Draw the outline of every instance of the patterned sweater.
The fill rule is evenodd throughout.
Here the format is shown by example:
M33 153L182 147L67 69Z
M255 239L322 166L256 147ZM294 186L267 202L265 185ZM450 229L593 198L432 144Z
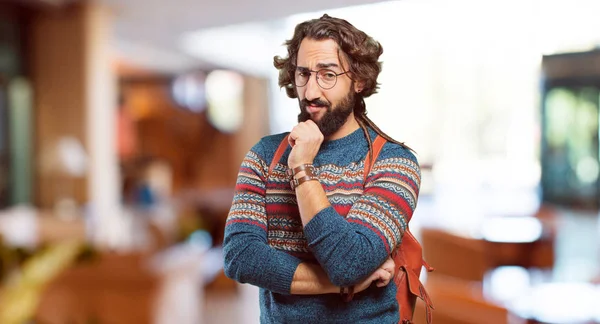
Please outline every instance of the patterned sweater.
M396 288L392 280L387 287L379 288L374 285L357 295L348 303L343 302L338 294L308 295L290 295L291 281L300 262L318 262L328 275L332 283L338 286L348 286L360 282L377 269L401 241L406 226L416 206L420 182L420 170L417 160L409 150L390 142L385 144L364 185L363 180L364 160L368 153L368 146L363 130L359 129L343 138L323 143L313 163L321 183L332 206L322 210L303 228L294 193L289 184L290 178L286 175L289 146L270 176L268 169L275 152L285 134L266 136L248 152L240 167L234 199L226 224L224 245L225 273L230 278L260 287L261 323L397 323L400 316L395 298ZM377 134L370 130L373 140Z

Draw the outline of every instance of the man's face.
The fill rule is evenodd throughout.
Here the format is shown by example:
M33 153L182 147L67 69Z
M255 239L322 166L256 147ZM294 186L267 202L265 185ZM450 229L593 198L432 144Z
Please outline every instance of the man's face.
M305 38L300 45L296 64L297 68L296 72L311 73L306 85L300 87L296 86L301 112L298 117L299 122L311 119L316 123L325 137L330 136L349 120L349 116L352 114L355 100L355 95L351 80L347 74L338 75L335 85L330 89L325 89L318 84L315 74L306 71L318 71L322 69L328 69L338 74L346 71L347 62L340 62L338 55L338 44L332 40L316 40ZM325 84L324 80L319 80L321 84Z

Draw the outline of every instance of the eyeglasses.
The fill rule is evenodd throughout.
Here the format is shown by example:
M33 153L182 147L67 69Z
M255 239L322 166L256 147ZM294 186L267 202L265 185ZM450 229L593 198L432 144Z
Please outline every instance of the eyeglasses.
M312 73L316 73L316 77L317 83L320 87L326 90L333 88L336 85L338 76L348 73L350 71L345 71L340 73L336 73L329 69L321 69L317 71L313 71L305 68L296 68L295 73L294 80L296 87L302 87L306 85L311 77Z

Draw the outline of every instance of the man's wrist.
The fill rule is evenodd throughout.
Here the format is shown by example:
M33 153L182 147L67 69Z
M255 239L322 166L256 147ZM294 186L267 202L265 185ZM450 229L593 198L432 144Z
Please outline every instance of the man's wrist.
M327 293L334 294L338 294L340 291L340 287L338 286L332 285L334 284L329 284L326 288Z
M293 190L295 190L299 186L305 182L309 181L318 180L318 176L316 174L314 166L311 164L302 164L294 168L289 168L287 172L291 179L290 184Z
M294 178L297 178L305 175L312 176L316 174L316 172L314 166L310 163L304 163L294 167L289 167L287 171L288 176L290 176Z
M313 292L313 294L339 294L341 288L331 283L325 271L321 267L320 265L313 263L301 263L309 273L312 273L312 278L308 281L311 281L313 286L316 291ZM294 280L298 279L295 276Z
M340 292L340 287L333 284L327 279L328 280L321 281L321 288L324 293L329 294L339 294ZM326 276L323 278L329 278L325 275L327 274L323 274Z

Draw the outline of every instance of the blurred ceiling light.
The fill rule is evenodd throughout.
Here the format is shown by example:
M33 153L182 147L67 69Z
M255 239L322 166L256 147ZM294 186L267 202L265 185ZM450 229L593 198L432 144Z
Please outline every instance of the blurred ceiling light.
M205 110L206 106L205 81L206 75L202 72L198 71L198 72L189 73L181 75L175 78L172 85L172 94L175 101L178 105L194 112L199 113Z
M186 53L202 60L224 68L237 70L247 74L268 77L273 68L272 60L278 46L284 40L280 39L275 40L274 34L276 29L272 28L272 24L266 23L251 23L203 30L187 34L181 38L180 47Z
M243 95L244 81L241 75L233 71L215 70L208 74L206 81L206 92L208 103L208 116L210 123L223 132L230 133L235 131L241 126L243 119Z

